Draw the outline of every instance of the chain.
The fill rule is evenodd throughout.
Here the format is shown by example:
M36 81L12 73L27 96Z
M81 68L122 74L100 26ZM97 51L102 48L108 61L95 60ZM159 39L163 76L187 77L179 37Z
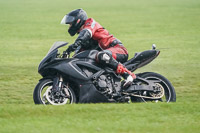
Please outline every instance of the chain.
M150 99L155 99L153 100L159 99L163 97L163 95L159 97L151 97L138 95L134 94L127 93L123 93L121 94L129 95L137 97L145 98Z

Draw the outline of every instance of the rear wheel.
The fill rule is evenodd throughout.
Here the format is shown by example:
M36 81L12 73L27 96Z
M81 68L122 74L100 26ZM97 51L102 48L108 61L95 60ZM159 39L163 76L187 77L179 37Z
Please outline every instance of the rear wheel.
M161 75L156 73L150 72L145 72L147 73L143 73L139 75L141 77L146 79L147 80L157 80L160 82L156 83L155 82L156 89L160 92L158 93L148 93L148 96L152 97L152 98L152 99L145 98L142 94L144 94L144 92L141 93L141 97L139 98L134 98L138 100L136 101L145 102L176 102L176 93L174 88L168 79ZM161 97L158 99L153 99L157 97Z
M76 97L73 90L67 85L63 82L62 92L61 90L60 94L57 94L53 92L53 80L51 79L42 79L36 86L33 95L33 97L35 104L47 104L58 105L71 104L76 102Z

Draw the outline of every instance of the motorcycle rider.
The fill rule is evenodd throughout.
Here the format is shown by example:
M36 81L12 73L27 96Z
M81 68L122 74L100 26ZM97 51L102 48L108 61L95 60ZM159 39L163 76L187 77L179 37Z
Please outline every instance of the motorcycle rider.
M66 51L68 53L75 51L79 45L80 46L87 45L87 42L92 39L97 41L99 46L102 50L103 51L98 52L96 56L96 61L115 70L116 73L122 75L122 76L125 80L124 86L127 86L131 84L136 77L136 75L123 66L121 63L126 62L128 58L128 52L126 48L123 45L120 40L117 39L104 28L97 22L92 18L88 18L86 12L82 9L77 9L70 12L62 18L61 24L69 24L69 26L68 33L72 36L76 35L74 34L79 34L77 38L74 43L70 45Z

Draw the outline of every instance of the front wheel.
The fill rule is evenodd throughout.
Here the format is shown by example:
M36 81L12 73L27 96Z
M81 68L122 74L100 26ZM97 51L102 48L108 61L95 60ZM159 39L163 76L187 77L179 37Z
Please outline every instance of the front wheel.
M76 102L76 97L74 91L67 85L63 82L63 85L61 93L58 95L53 92L53 80L51 79L43 79L39 81L39 82L36 86L34 90L33 97L34 103L37 104L47 104L58 105L71 104Z
M145 73L139 74L139 76L147 80L157 80L160 82L156 83L157 88L161 91L160 92L159 94L150 93L151 96L154 97L158 96L162 96L162 98L155 100L146 99L145 97L138 98L141 100L139 101L148 102L152 101L155 102L176 102L176 94L175 90L173 86L168 79L161 75L156 73L151 72L147 72Z

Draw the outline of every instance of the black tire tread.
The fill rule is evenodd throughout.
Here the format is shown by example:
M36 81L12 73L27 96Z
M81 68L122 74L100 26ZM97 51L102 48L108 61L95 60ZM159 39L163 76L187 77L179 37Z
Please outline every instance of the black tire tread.
M42 78L36 86L33 93L33 99L35 104L43 104L43 103L40 97L40 90L43 85L48 82L52 81L52 79L50 79L44 78L43 80ZM74 91L70 88L69 88L72 93L73 98L73 100L74 98L73 103L76 103L76 97Z
M163 76L157 73L151 72L147 72L139 74L141 78L142 77L143 78L152 76L157 77L164 81L168 86L170 90L171 94L171 98L170 98L169 102L176 102L176 94L175 90L173 86L169 80Z

